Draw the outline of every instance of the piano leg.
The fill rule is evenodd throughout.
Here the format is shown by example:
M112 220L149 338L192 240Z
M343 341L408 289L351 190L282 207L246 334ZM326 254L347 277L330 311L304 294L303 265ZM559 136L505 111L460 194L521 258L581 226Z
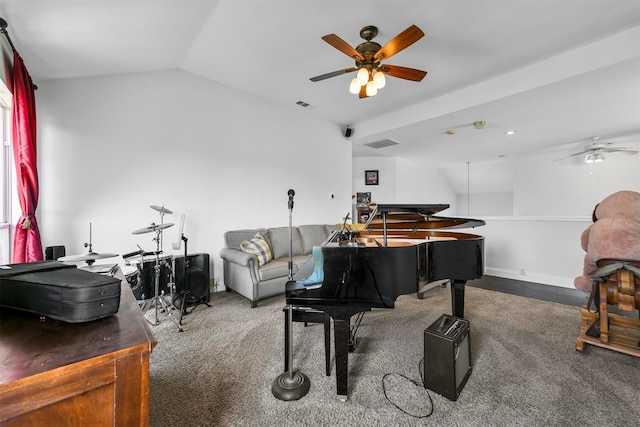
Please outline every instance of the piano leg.
M330 322L329 318L333 319L334 339L334 348L336 372L336 382L338 399L342 401L346 401L348 396L348 360L349 346L351 334L351 317L356 314L361 312L370 310L370 307L361 307L344 305L340 307L332 306L317 307L327 315L325 323L325 331L327 331L327 327ZM326 347L329 348L327 339L328 334L325 334L325 339ZM329 358L327 350L325 348L327 360ZM327 365L327 375L331 374Z
M452 310L452 314L457 317L464 318L464 296L465 290L466 280L453 280L451 283L451 294Z
M350 330L350 319L338 319L334 318L334 342L335 354L337 391L338 399L346 402L348 394L348 357Z
M324 313L324 326L325 348L325 361L326 377L331 375L330 351L331 345L330 346L331 334L331 319L330 314Z

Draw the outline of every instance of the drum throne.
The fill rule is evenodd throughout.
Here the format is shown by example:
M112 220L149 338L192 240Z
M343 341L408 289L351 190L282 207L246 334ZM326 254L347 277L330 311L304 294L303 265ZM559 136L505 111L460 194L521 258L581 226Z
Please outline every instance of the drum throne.
M581 309L582 316L580 334L576 341L576 349L582 353L586 344L590 344L635 356L640 358L640 260L612 259L602 259L597 262L598 269L589 275L593 280L591 293L588 304ZM593 304L594 310L590 310Z

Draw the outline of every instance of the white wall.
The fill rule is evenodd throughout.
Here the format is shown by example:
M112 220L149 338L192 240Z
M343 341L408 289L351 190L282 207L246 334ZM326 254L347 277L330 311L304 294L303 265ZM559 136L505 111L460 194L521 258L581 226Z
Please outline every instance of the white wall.
M419 163L404 159L392 157L354 157L353 161L352 178L353 194L360 192L372 192L372 202L389 204L396 203L400 204L415 203L440 204L449 204L450 208L446 211L448 215L457 215L457 197L449 184L437 168L426 167ZM366 170L379 170L379 185L365 185L364 176Z
M499 193L473 194L461 194L457 197L460 215L475 217L480 216L496 216L511 215L513 212L513 192L501 192Z
M37 213L44 246L65 245L68 254L80 254L88 251L82 245L89 240L89 222L93 228L93 251L99 252L129 253L141 246L146 250L155 250L154 233L132 235L132 231L160 222L160 216L149 205L163 205L175 213L164 217L164 221L177 224L164 232L164 253L181 254L172 250L169 242L177 240L180 214L185 212L189 253L209 253L215 266L213 276L223 278L219 251L223 245L223 232L233 229L288 225L287 190L295 189L293 225L312 223L338 223L351 206L351 147L335 126L307 117L301 107L281 108L182 71L164 71L149 73L40 82L37 97L39 144L40 201Z
M358 192L371 192L371 201L375 203L395 203L397 198L396 189L397 172L396 169L396 159L391 157L355 157L352 163L352 180L353 196ZM378 185L365 185L365 170L378 170L379 174L379 180Z
M590 224L589 218L551 217L513 217L481 217L486 221L486 225L474 230L475 233L483 235L485 239L485 271L489 275L570 288L574 287L573 282L575 277L582 275L584 255L580 245L581 232Z
M583 155L558 161L553 161L571 153L569 152L548 152L535 155L523 156L515 159L514 178L514 216L590 216L595 205L611 193L621 190L640 191L640 155L614 154L607 154L605 161L599 163L585 164ZM619 144L638 150L638 142Z
M514 172L514 216L510 218L487 218L486 237L487 258L486 263L488 274L572 288L574 278L582 275L584 254L580 244L580 234L591 224L591 214L596 204L609 195L620 190L640 191L640 155L608 154L606 160L600 163L586 164L582 155L559 161L553 161L572 153L568 152L548 152L516 158ZM638 142L624 145L637 148ZM520 275L520 269L525 269L526 276Z

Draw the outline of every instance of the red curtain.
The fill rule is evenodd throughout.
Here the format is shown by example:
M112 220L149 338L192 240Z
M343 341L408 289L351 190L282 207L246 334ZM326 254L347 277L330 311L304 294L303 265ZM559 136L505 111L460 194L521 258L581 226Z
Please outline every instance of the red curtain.
M14 236L12 262L19 263L43 260L43 254L40 235L35 215L38 201L39 189L37 166L36 126L36 113L34 89L32 80L19 54L14 52L13 90L12 113L12 142L16 171L18 196L22 214L16 225Z

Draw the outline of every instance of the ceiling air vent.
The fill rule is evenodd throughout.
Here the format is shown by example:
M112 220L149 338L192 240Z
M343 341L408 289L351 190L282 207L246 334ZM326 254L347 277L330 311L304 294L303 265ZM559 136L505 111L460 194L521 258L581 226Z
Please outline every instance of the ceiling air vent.
M364 144L365 146L377 149L390 146L397 145L400 143L390 139L384 139L382 140L376 141Z
M305 107L305 108L309 106L310 104L300 100L301 101L297 101L296 104L300 106Z

